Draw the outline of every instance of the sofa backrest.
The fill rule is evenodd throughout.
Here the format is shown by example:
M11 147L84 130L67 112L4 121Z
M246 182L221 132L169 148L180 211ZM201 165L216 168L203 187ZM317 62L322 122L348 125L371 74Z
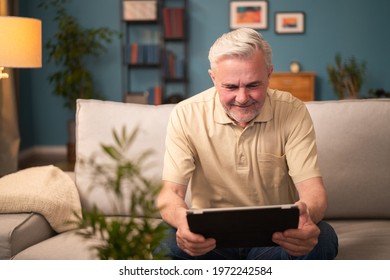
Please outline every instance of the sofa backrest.
M362 100L323 101L307 102L306 104L314 123L317 141L319 162L328 195L328 209L325 218L390 218L390 99L366 99Z
M319 162L329 199L329 204L326 218L390 218L390 100L386 99L366 100L322 101L307 102L306 105L312 118L316 132ZM160 180L162 171L166 128L170 113L174 105L155 106L107 101L89 100L78 100L76 118L76 148L77 160L75 168L75 179L78 186L83 207L90 208L93 204L97 204L108 214L114 214L111 208L109 199L103 189L95 189L91 193L89 189L91 182L91 170L80 164L80 158L87 159L101 152L101 144L113 144L112 129L121 130L124 125L129 133L139 125L140 131L131 150L136 155L148 149L153 149L152 167L144 170L144 175L151 179ZM99 162L104 162L108 159L100 154L96 157Z

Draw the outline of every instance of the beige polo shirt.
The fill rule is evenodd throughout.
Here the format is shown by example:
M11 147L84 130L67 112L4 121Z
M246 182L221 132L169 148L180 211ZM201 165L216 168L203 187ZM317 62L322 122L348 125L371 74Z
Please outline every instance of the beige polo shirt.
M168 126L166 142L166 149L164 161L163 180L186 185L191 181L191 202L193 208L205 208L262 205L293 203L299 198L294 184L309 178L320 176L317 160L317 154L313 124L304 104L289 93L269 89L265 103L260 113L244 130L238 126L226 115L215 88L211 88L179 103L172 112Z

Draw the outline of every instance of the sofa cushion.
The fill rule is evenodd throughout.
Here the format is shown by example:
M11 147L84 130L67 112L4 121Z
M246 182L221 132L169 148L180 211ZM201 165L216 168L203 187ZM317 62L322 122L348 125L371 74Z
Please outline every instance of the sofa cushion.
M339 242L339 251L337 259L352 260L390 260L390 220L370 219L368 220L327 220L335 230L338 236Z
M9 259L16 254L28 247L40 242L53 236L56 234L44 217L36 213L21 213L19 214L0 214L0 259Z
M98 164L112 164L112 160L102 151L101 144L114 144L114 139L112 133L113 130L121 131L123 127L126 127L128 133L134 131L135 128L139 128L138 134L127 155L130 158L135 158L145 151L152 150L153 154L147 158L142 170L143 176L160 184L161 182L164 152L165 134L170 112L175 105L171 104L158 106L95 100L79 100L77 101L76 124L76 152L75 179L81 198L82 206L90 210L93 205L98 205L100 209L107 215L128 214L128 212L114 209L115 206L110 199L105 190L92 176L93 172L89 165L80 163L82 160L87 161L93 158ZM130 185L123 187L130 189L133 187ZM129 199L125 199L125 204Z
M366 100L353 100L310 102L306 103L314 124L317 139L319 163L329 198L326 218L390 218L390 193L389 189L390 175L389 169L390 163L390 127L389 123L390 111L390 99L368 99Z
M98 245L100 241L96 239L85 239L77 233L77 230L72 230L57 235L25 249L13 257L13 259L20 260L91 260L98 259L97 252L91 247Z
M22 251L13 257L13 259L20 260L35 260L33 259L42 260L95 260L100 258L95 247L104 244L99 235L100 231L96 235L90 238L86 239L81 235L79 234L81 230L72 230L57 235L41 242ZM130 217L106 217L108 223L115 221L120 221L125 222L129 221ZM155 219L153 218L149 220L150 225L155 226L161 223L161 219ZM135 222L144 221L144 218L137 218L132 221Z

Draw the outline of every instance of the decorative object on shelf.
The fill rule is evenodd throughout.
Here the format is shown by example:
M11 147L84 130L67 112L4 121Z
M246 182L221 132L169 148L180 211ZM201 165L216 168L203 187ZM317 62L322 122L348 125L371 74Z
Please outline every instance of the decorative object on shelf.
M54 87L54 94L64 98L64 106L69 109L75 112L76 108L76 100L79 98L87 99L94 98L102 98L102 96L95 87L92 74L85 64L85 59L92 56L97 57L106 51L105 44L111 43L114 36L119 34L117 32L105 27L84 29L79 23L77 18L68 14L65 5L71 0L44 0L40 2L39 7L47 10L54 9L55 15L54 19L57 23L57 32L46 42L45 47L48 52L48 61L54 63L58 68L49 77L49 81ZM68 161L75 162L75 157L74 120L70 120L68 126Z
M292 73L296 73L300 72L301 67L299 62L297 61L292 61L290 64L290 70Z
M157 0L145 0L141 1L131 0L125 0L127 1L123 1L123 20L128 21L156 21L158 18L158 13Z
M276 12L275 15L275 32L278 34L303 34L305 31L305 13L303 12Z
M329 79L333 87L335 93L339 99L352 98L359 98L360 90L364 81L364 79L366 68L366 62L364 61L358 62L356 58L352 55L350 58L343 62L341 54L337 53L335 57L335 65L328 65L327 68Z
M157 85L149 88L146 91L142 92L128 92L128 93L124 95L124 102L127 103L149 104L152 105L161 105L162 103L162 95L161 86Z
M146 90L145 92L134 92L128 93L124 95L124 102L127 103L147 104L148 104L148 100L149 94Z
M234 29L242 27L247 27L260 30L264 30L268 28L268 1L263 0L261 1L236 1L230 0L230 28Z
M112 210L117 214L113 216L107 216L100 205L94 205L92 209L83 208L82 216L78 215L78 233L85 239L96 239L101 242L90 248L97 250L98 256L101 260L131 260L164 259L164 252L156 253L155 251L165 237L168 226L159 219L156 219L158 212L155 202L158 193L161 188L161 183L152 181L143 175L147 167L146 160L153 155L153 150L140 151L136 152L135 156L131 157L131 149L139 130L137 129L128 133L125 126L119 131L113 130L113 144L101 144L101 151L96 151L96 158L81 159L79 164L84 164L91 169L91 178L90 191L103 188L110 201ZM101 157L109 159L103 163Z

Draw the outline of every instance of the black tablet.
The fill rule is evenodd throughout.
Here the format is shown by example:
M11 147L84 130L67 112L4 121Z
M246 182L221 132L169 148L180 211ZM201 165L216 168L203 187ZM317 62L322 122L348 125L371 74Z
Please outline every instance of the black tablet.
M297 206L293 204L287 204L285 205L275 205L269 206L247 207L221 208L193 209L187 210L187 219L191 231L205 236L206 238L211 237L216 239L216 244L217 248L251 247L278 246L272 240L272 234L275 232L281 232L285 230L298 227L299 215L299 210Z

